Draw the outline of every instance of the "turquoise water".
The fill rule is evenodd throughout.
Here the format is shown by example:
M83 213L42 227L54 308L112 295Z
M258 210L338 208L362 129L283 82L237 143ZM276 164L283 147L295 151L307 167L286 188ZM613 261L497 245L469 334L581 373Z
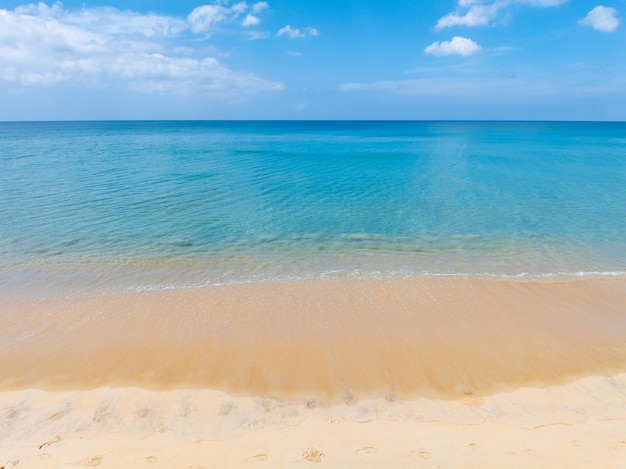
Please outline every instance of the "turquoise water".
M283 278L358 275L484 274L490 275L612 274L626 271L626 123L439 122L64 122L60 123L0 123L0 292L65 288L147 288Z

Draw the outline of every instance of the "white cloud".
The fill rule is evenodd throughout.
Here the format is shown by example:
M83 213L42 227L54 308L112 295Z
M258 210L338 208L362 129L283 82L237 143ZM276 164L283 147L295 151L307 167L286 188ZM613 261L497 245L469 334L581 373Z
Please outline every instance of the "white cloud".
M196 33L203 33L208 36L212 35L220 24L238 22L242 16L241 25L245 27L250 27L259 25L261 21L259 14L263 11L269 8L268 3L263 1L254 3L250 8L246 2L239 2L229 7L224 5L224 1L215 0L215 3L200 6L196 8L188 15L187 20L192 31Z
M284 35L291 39L298 38L304 38L308 36L318 36L319 34L318 29L310 27L306 27L302 30L296 28L292 28L290 25L286 25L286 26L280 29L277 34L277 38Z
M198 33L204 33L211 34L216 26L221 23L235 20L245 13L247 6L245 2L240 2L230 7L226 7L219 4L204 5L197 7L189 14L187 19L193 32Z
M476 54L482 50L481 46L472 40L467 38L456 36L450 41L435 42L424 49L424 52L431 55L440 56L454 55L469 56Z
M437 30L458 25L467 26L484 26L490 23L497 15L497 13L504 7L500 1L491 5L487 5L477 4L471 5L467 12L463 14L455 13L451 13L439 19L436 26Z
M186 22L181 19L148 13L149 14L141 14L129 11L122 11L108 7L88 9L84 9L77 11L66 11L57 2L54 16L50 15L63 23L93 32L111 36L142 36L147 38L160 37L172 37L188 29ZM40 3L37 10L31 12L34 16L45 17L41 7L46 5Z
M0 9L0 80L21 85L46 85L62 82L77 82L89 85L106 86L109 82L121 83L135 90L191 94L197 93L219 97L231 96L237 93L284 89L283 84L265 80L249 72L232 70L213 57L204 57L195 50L188 47L180 47L175 39L194 31L205 33L216 24L229 18L220 5L206 5L192 12L189 23L183 19L152 14L142 14L110 8L84 8L80 10L65 10L59 2L50 6L41 3L19 7L13 10ZM243 15L247 7L243 2L226 9L229 15Z
M255 26L259 24L261 20L257 17L251 14L247 14L242 23L243 27Z
M256 29L252 30L251 30L246 33L246 37L250 40L255 40L266 39L272 37L272 33L267 31L263 31Z
M607 32L613 32L619 27L620 20L617 16L617 12L614 8L602 6L600 5L591 10L584 19L580 20L579 24L589 26L596 30Z
M120 75L130 80L130 88L141 91L186 94L202 93L221 97L243 92L255 92L263 90L281 90L285 88L282 84L269 82L247 72L235 72L225 67L216 58L209 58L199 59L170 57L159 54L148 54L144 55L123 57L112 62L111 69Z
M550 7L559 6L569 0L494 0L489 1L481 0L458 0L458 7L456 11L448 14L438 20L435 29L440 30L448 27L459 26L466 26L470 27L479 26L485 26L491 24L496 21L501 12L515 5L525 5L537 7Z
M269 5L264 1L260 2L255 3L252 7L252 10L254 14L257 14L264 10L269 8Z

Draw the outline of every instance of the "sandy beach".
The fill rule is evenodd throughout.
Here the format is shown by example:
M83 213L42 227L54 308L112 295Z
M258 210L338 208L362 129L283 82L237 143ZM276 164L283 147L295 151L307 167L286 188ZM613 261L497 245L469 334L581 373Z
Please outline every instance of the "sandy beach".
M626 374L611 377L589 377L564 386L525 388L475 399L444 400L424 399L390 401L380 398L326 407L252 397L234 397L219 391L203 390L150 391L134 388L101 388L89 391L5 391L0 394L2 426L0 430L0 463L5 467L153 467L172 468L267 467L306 466L316 462L321 467L591 467L623 467L626 458Z
M242 467L263 465L273 467L313 463L330 467L619 467L626 465L626 280L623 276L587 276L540 279L471 278L451 277L385 278L299 281L33 299L5 297L0 305L5 319L0 329L0 467L57 467L72 466L131 467Z

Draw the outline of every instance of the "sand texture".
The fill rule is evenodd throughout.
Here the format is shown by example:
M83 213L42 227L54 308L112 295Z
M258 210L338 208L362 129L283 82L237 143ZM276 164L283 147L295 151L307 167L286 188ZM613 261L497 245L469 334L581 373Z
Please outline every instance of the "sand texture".
M439 277L300 281L47 298L3 298L0 304L0 467L226 467L310 465L333 467L626 467L626 278L605 276L535 280Z
M612 377L589 377L564 386L539 388L523 388L478 399L436 400L425 399L390 401L383 398L358 401L351 405L317 406L316 402L288 403L280 400L248 397L234 397L218 391L203 390L148 391L135 388L104 388L88 391L6 391L0 393L0 467L36 468L83 467L122 468L133 467L178 468L273 467L379 467L590 468L623 468L626 464L626 373Z

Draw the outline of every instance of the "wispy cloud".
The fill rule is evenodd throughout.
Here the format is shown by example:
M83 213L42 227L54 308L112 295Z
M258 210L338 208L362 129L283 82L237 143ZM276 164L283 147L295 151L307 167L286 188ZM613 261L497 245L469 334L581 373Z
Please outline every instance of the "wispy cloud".
M466 11L458 11L447 15L439 19L435 29L440 30L449 27L460 25L465 26L483 26L487 25L494 20L498 13L503 7L502 2L497 2L490 5L478 4L471 5Z
M589 26L596 30L604 32L612 32L617 29L621 20L617 16L617 9L599 5L592 9L579 23L583 25Z
M301 30L297 28L293 28L289 24L278 30L277 37L286 36L291 39L298 38L304 38L310 36L318 36L319 34L318 29L311 27L306 27Z
M181 46L176 40L194 33L208 34L218 23L230 21L251 9L243 2L228 8L217 4L198 7L185 19L153 14L144 14L112 8L84 8L80 10L65 10L60 2L50 6L41 3L17 7L13 10L0 10L0 81L23 85L43 85L61 82L73 82L101 86L111 82L121 82L131 89L143 91L188 94L199 93L216 97L227 97L238 93L284 89L283 84L265 80L250 72L232 70L213 57L203 56L200 51Z
M236 20L246 13L247 7L246 2L241 2L229 7L219 4L214 4L204 5L197 7L188 15L187 20L193 32L198 33L212 34L215 27L221 23L237 21Z
M477 96L487 89L493 82L488 82L482 78L478 77L425 77L405 80L383 81L364 83L354 82L341 84L338 88L342 91L386 91L404 95L429 95L452 96Z
M71 30L75 32L79 30L93 34L97 34L115 37L128 36L151 38L175 36L190 27L184 19L150 13L146 14L136 13L128 10L124 11L109 7L87 8L72 11L65 10L61 2L57 2L51 6L41 3L19 6L12 11L0 10L0 17L4 26L9 28L15 25L17 19L21 20L25 26L32 20L32 26L36 29L44 25L50 26L57 24L66 26L64 30L69 35Z
M257 14L264 10L269 8L269 6L267 2L263 1L255 3L252 7L252 10L254 14Z
M465 26L470 27L491 25L498 19L502 13L511 7L517 5L526 5L536 7L550 7L559 6L569 0L497 0L493 1L477 0L459 0L457 10L444 16L438 20L435 28L439 30L450 27L457 26Z
M588 97L595 95L609 95L613 93L623 93L626 77L619 77L615 80L597 85L582 81L573 74L568 77L564 77L558 81L535 76L515 77L490 77L469 75L449 76L432 76L401 80L369 82L352 82L339 85L338 90L346 92L363 92L376 91L404 95L459 99L477 102L490 101L497 97L501 97L505 103L514 100L520 100L549 97L570 96Z
M457 55L466 56L475 55L481 51L482 47L472 40L467 38L456 36L450 41L435 42L424 49L424 53L439 56Z

